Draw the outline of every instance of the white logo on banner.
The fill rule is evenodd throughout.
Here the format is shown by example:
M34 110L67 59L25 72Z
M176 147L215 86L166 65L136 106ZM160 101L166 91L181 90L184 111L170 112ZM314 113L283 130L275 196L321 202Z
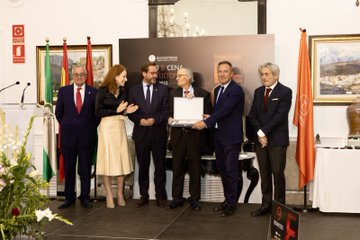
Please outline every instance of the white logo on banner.
M155 55L149 55L148 60L151 62L155 62L156 58Z

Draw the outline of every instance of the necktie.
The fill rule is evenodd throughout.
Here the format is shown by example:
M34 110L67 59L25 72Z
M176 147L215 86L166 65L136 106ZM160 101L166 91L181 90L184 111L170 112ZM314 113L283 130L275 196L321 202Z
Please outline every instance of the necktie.
M150 108L150 103L151 105L150 96L150 86L152 85L148 84L150 85L146 85L147 87L145 99L146 103L148 107L149 110Z
M79 87L77 88L76 99L76 104L77 112L80 113L82 107L82 103L81 92L80 94L81 87Z
M224 90L224 88L225 87L221 86L219 93L217 97L216 103L217 103L221 96Z
M266 92L264 96L264 106L267 107L269 96L270 93L272 89L270 88L266 88Z
M184 96L187 97L187 96L190 92L191 91L185 90L184 91Z

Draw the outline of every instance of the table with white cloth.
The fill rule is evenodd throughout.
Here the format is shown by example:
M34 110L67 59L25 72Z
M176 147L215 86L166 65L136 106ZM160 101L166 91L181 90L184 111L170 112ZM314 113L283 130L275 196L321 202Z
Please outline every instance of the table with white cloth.
M316 153L315 173L314 176L312 198L313 204L312 206L323 212L359 213L360 213L360 149L326 148L317 148Z

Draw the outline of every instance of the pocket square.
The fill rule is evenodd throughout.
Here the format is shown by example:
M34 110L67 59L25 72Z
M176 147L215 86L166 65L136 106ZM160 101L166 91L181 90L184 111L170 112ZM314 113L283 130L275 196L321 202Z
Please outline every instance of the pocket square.
M279 98L275 98L271 99L271 101L277 101L278 99Z

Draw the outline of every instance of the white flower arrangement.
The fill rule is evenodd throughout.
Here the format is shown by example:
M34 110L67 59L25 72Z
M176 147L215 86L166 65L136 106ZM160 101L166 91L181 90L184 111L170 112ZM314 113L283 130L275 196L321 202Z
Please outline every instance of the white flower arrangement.
M31 154L26 152L25 148L34 118L33 116L30 120L27 130L23 135L24 136L20 142L17 127L13 133L9 125L5 123L2 118L0 124L0 239L10 239L15 236L21 234L27 235L39 239L43 237L42 232L42 228L46 222L55 219L59 220L67 224L72 225L70 221L52 213L50 209L41 210L49 200L40 191L47 189L48 183L41 178L41 173L30 163Z

